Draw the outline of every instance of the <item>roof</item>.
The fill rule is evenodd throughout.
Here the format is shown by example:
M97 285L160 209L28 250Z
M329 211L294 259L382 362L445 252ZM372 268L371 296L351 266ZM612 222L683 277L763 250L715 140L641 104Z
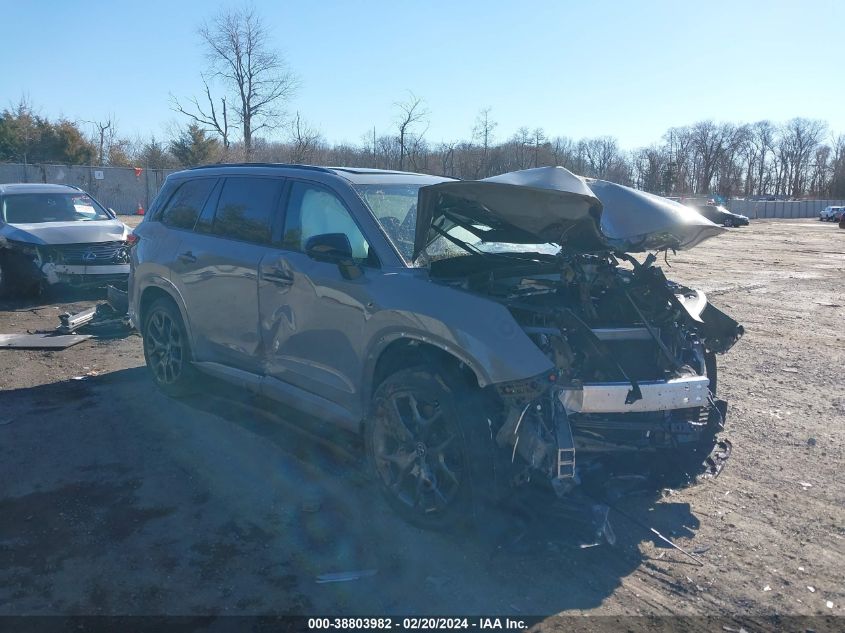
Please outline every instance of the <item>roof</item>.
M45 194L50 193L63 193L80 192L79 188L74 186L68 185L44 183L13 183L11 184L0 184L0 193L5 195L41 193Z
M423 176L428 175L415 172L410 172L372 168L344 167L327 167L325 168L336 173L340 172L352 174L371 175L410 175Z
M212 172L218 170L225 172L237 170L269 172L275 170L293 172L302 170L314 173L319 173L338 176L354 184L384 184L401 179L404 182L413 181L422 184L433 184L447 180L447 178L418 173L360 167L327 167L298 164L272 163L222 163L199 166L178 172L180 178L194 172L207 170Z

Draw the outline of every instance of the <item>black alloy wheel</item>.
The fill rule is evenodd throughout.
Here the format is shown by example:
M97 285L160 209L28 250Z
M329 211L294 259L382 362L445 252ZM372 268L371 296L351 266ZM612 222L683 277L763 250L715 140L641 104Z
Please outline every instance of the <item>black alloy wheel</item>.
M390 504L403 518L418 526L431 529L451 528L472 518L476 507L493 484L493 442L481 407L477 402L473 410L467 406L474 400L471 390L461 379L445 379L435 370L424 366L400 371L390 376L377 388L365 431L368 459L382 491Z
M196 369L191 364L191 354L187 334L176 306L170 299L159 299L150 308L145 316L143 332L143 345L146 364L156 385L169 395L174 396L186 395L193 390Z

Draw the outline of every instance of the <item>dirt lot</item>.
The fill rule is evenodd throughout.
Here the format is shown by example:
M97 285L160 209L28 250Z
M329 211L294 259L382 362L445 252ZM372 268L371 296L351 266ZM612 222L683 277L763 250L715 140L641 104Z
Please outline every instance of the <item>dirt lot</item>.
M756 222L670 259L669 277L705 290L714 302L744 324L748 334L720 361L720 395L730 402L728 433L735 451L721 478L686 490L668 492L660 499L629 498L621 507L707 561L703 568L650 538L648 532L613 514L618 546L580 550L559 521L538 527L526 551L508 551L470 537L421 532L397 520L364 476L358 446L350 441L329 442L326 429L212 383L200 396L180 403L155 391L144 369L139 336L93 340L59 352L0 350L0 614L439 613L556 614L845 614L845 384L845 232L833 224L797 220ZM0 333L54 328L59 312L91 304L92 296L52 296L38 303L0 303ZM376 575L353 582L317 585L317 574L375 568Z

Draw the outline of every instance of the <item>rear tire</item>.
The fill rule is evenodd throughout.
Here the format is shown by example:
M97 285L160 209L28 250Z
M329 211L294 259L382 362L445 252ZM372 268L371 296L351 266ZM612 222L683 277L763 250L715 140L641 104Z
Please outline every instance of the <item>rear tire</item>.
M145 360L153 381L163 392L172 397L183 397L196 391L197 383L197 371L192 364L193 359L186 330L177 306L171 299L161 298L154 302L145 315L142 331Z
M496 493L495 469L496 449L488 421L489 403L477 387L473 388L460 373L424 365L398 371L383 381L375 391L364 432L368 463L389 505L408 522L426 529L447 530L471 523L495 503Z

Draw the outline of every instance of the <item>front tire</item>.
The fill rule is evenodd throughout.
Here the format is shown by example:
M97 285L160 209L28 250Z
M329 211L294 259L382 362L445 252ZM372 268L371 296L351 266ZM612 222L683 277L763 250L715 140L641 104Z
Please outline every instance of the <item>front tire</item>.
M471 522L492 503L495 495L495 446L487 419L487 407L479 390L470 386L462 375L428 366L420 366L396 372L379 385L373 397L371 411L365 427L365 440L368 462L381 490L391 507L407 521L419 527L440 530L452 529Z
M15 266L16 262L13 255L6 255L0 252L0 299L8 299L31 298L37 297L41 292L41 285L40 281L21 274L20 270L21 266Z
M155 385L170 397L183 397L196 391L196 370L191 363L192 356L186 330L177 306L170 299L162 298L155 301L146 313L142 330L145 361Z
M0 255L0 299L8 298L12 296L12 290L10 286L10 281L8 277L8 272L5 266L2 255Z
M657 470L657 478L661 485L668 485L672 487L681 487L695 482L699 475L704 474L705 461L719 444L718 433L720 429L715 426L708 425L703 431L699 441L693 446L676 449L666 456ZM717 393L718 375L716 355L712 352L705 352L705 372L710 382L708 387L711 397L715 400Z

